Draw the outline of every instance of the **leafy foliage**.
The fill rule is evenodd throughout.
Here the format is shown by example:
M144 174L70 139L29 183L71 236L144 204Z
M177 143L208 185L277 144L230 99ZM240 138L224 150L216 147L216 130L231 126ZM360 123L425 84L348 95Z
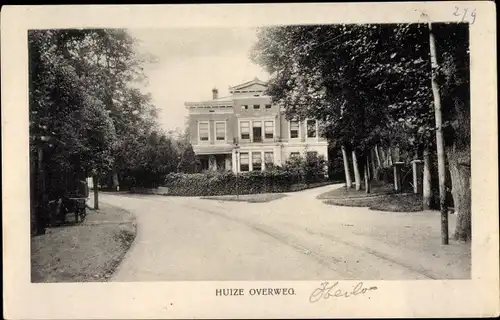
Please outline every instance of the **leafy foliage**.
M430 66L426 44L425 25L335 25L274 27L262 29L259 33L259 40L252 53L253 59L272 74L269 91L275 102L285 108L288 116L312 117L322 120L323 125L322 132L327 138L334 139L340 144L344 144L362 150L374 145L400 145L404 142L412 147L419 141L426 141L430 137L429 133L432 129L432 110L428 107L431 96L429 78Z
M67 187L67 180L95 175L103 176L104 180L113 173L119 173L120 179L139 184L157 184L167 172L175 171L180 152L173 145L172 139L158 128L156 107L151 103L151 96L140 91L137 84L146 80L142 71L145 63L155 62L152 58L137 55L135 40L125 30L119 29L60 29L56 30L35 30L29 32L30 80L30 150L34 151L41 135L53 137L49 144L44 145L45 166L48 177L48 187L61 194Z

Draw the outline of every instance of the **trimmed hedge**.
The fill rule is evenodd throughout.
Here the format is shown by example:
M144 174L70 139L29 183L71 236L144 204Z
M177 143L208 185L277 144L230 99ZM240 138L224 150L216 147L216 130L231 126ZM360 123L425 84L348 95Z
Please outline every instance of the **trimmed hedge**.
M166 176L165 180L164 187L168 188L168 195L191 196L210 196L244 194L267 193L292 192L297 190L296 185L303 185L303 189L307 187L302 177L286 171L271 170L269 171L259 171L240 173L237 178L233 172L211 172L192 174L176 173L172 173Z

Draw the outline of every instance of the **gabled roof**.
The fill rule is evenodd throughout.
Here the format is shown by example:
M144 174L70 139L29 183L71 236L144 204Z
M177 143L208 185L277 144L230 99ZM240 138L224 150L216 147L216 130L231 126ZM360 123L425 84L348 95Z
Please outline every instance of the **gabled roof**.
M232 87L230 85L229 90L230 92L240 90L251 86L256 84L259 85L266 86L267 88L267 82L262 81L256 77L252 80Z

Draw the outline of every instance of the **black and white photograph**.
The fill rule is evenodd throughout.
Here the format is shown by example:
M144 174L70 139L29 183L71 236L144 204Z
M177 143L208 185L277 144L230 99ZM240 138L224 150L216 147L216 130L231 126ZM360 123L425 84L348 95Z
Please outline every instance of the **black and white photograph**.
M481 201L498 199L479 190L473 165L482 149L472 144L474 109L487 113L496 107L475 105L471 90L473 62L472 29L480 17L476 8L449 5L451 21L431 20L424 11L419 21L399 22L387 21L359 23L346 21L206 26L110 26L26 28L27 126L20 129L30 137L25 139L29 165L28 181L3 180L3 184L29 186L29 199L21 212L29 221L29 284L100 284L217 282L208 295L215 301L243 296L284 302L299 295L311 306L349 300L351 304L370 300L383 291L384 280L473 280L473 245L480 233L472 229L479 214ZM313 282L305 291L292 284L295 280Z

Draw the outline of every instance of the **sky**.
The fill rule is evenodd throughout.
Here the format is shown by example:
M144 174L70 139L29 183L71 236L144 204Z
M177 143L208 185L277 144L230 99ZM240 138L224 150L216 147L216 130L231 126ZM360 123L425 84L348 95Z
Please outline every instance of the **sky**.
M153 102L159 111L159 121L162 127L166 130L184 129L187 112L184 105L186 101L197 101L210 100L212 96L212 88L216 87L219 91L219 98L228 95L228 87L252 80L256 77L264 81L268 80L268 73L250 60L249 56L252 45L257 41L255 28L187 28L182 29L129 29L130 34L138 40L138 49L140 54L150 54L156 57L156 62L145 65L144 70L148 82L144 90L152 94Z

